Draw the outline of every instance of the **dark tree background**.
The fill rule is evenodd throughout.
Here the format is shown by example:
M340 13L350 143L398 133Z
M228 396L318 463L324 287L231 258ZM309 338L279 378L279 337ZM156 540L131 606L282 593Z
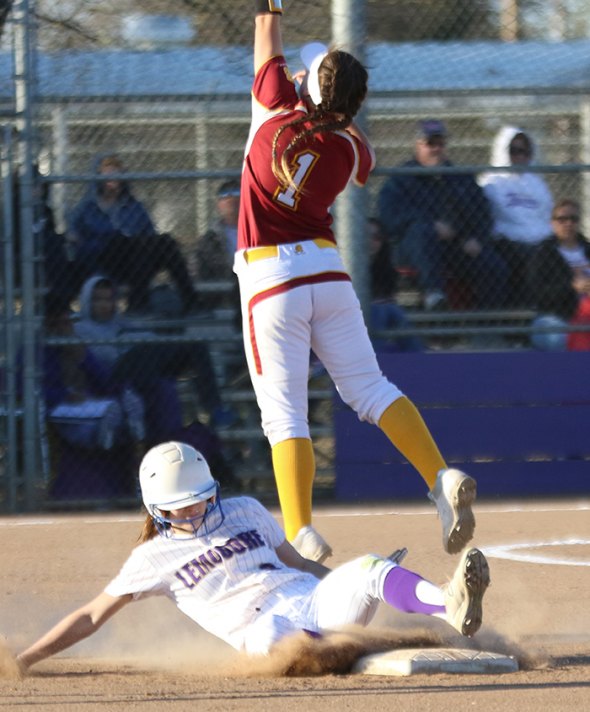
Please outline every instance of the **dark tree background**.
M367 40L392 42L500 39L508 41L533 38L570 39L587 35L590 27L587 17L587 0L573 0L567 4L560 0L465 0L366 0ZM33 5L38 22L37 39L40 48L47 50L92 48L125 46L123 28L125 17L138 14L186 17L196 30L191 43L202 45L249 45L252 38L252 0L232 0L227 3L212 3L207 0L35 0ZM312 3L305 0L286 0L285 34L290 44L300 44L311 39L330 40L333 0L318 0ZM15 0L0 0L0 34L4 31L8 13Z
M120 46L124 44L122 33L123 17L137 13L189 17L196 29L192 43L213 45L228 44L250 44L252 37L252 0L233 0L229 3L213 4L206 0L61 0L36 0L35 9L38 20L38 42L43 49L93 48ZM367 0L366 14L368 39L372 41L401 41L475 39L498 37L497 17L488 0ZM311 3L300 0L287 0L287 10L284 17L285 35L290 43L297 44L313 38L330 40L332 0L321 0ZM4 18L13 0L0 0Z

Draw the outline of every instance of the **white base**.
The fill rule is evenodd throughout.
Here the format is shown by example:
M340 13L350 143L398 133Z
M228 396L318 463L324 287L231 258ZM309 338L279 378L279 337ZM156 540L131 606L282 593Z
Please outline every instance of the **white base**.
M404 676L419 674L452 673L469 674L481 674L514 672L518 670L518 662L514 657L490 652L465 649L439 648L425 648L421 649L401 649L363 656L355 663L352 672L362 674Z

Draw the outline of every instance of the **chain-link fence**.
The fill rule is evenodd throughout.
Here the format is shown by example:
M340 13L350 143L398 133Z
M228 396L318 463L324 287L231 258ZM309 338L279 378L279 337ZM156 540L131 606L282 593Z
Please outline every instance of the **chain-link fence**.
M2 485L3 507L12 510L50 505L136 501L132 474L139 455L148 444L172 436L190 439L215 458L227 486L267 487L272 481L270 462L243 359L235 278L231 270L241 162L249 128L252 25L251 2L236 1L224 10L196 0L63 3L17 0L5 22L0 63L0 111L3 117L3 198ZM287 58L293 71L299 68L298 47L313 38L352 48L370 68L370 91L362 119L375 147L379 164L365 191L347 191L335 208L336 231L379 350L530 348L584 347L584 297L589 295L589 244L575 236L589 230L590 97L590 41L584 3L454 1L301 3L287 1L284 19ZM318 486L330 491L332 473L331 388L320 365L312 361L310 414L319 466ZM88 411L60 397L54 384L57 372L62 389L83 390L94 380ZM86 358L95 370L78 373L74 367ZM103 308L110 318L91 316Z

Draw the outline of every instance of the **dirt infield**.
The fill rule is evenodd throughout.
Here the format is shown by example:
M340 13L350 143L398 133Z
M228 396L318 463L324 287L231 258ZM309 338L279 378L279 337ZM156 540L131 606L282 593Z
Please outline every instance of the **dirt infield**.
M123 610L94 637L33 668L24 681L10 675L9 652L22 649L62 615L99 592L117 570L138 536L142 518L134 513L0 518L2 589L0 593L0 632L4 637L4 651L0 651L0 708L10 710L99 711L153 709L159 712L231 710L304 710L308 712L355 709L364 712L396 709L445 712L473 709L547 712L575 707L581 712L590 706L590 504L589 500L524 503L486 502L478 504L475 544L487 552L493 582L486 596L484 625L471 644L482 649L515 654L521 661L521 671L502 675L422 675L405 678L352 675L345 672L355 656L367 648L421 643L465 646L465 641L449 633L442 621L381 610L367 631L348 630L333 640L316 643L291 642L266 662L249 662L203 632L164 599L144 601ZM331 566L368 551L386 555L402 544L411 550L404 564L441 584L451 574L457 558L442 553L439 524L432 507L386 503L371 508L318 508L314 523L336 549Z

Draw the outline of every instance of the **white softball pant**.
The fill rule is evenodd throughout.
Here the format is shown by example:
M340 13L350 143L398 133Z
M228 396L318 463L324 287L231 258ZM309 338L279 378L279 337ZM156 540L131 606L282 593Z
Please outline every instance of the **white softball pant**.
M321 248L311 241L278 246L276 256L248 263L244 250L236 254L234 268L239 280L241 297L245 351L252 383L260 410L263 430L271 445L292 438L309 438L308 413L308 387L310 348L318 356L330 375L342 399L356 411L360 419L376 424L387 407L403 394L384 377L379 367L365 324L359 302L336 248Z
M299 587L291 592L282 590L282 601L264 613L245 630L244 647L249 654L267 654L272 646L284 637L305 630L313 632L329 632L352 624L367 625L376 613L379 602L383 600L383 585L386 575L397 565L387 559L372 555L365 555L342 565L333 570L323 579L319 581L306 593L301 592Z

